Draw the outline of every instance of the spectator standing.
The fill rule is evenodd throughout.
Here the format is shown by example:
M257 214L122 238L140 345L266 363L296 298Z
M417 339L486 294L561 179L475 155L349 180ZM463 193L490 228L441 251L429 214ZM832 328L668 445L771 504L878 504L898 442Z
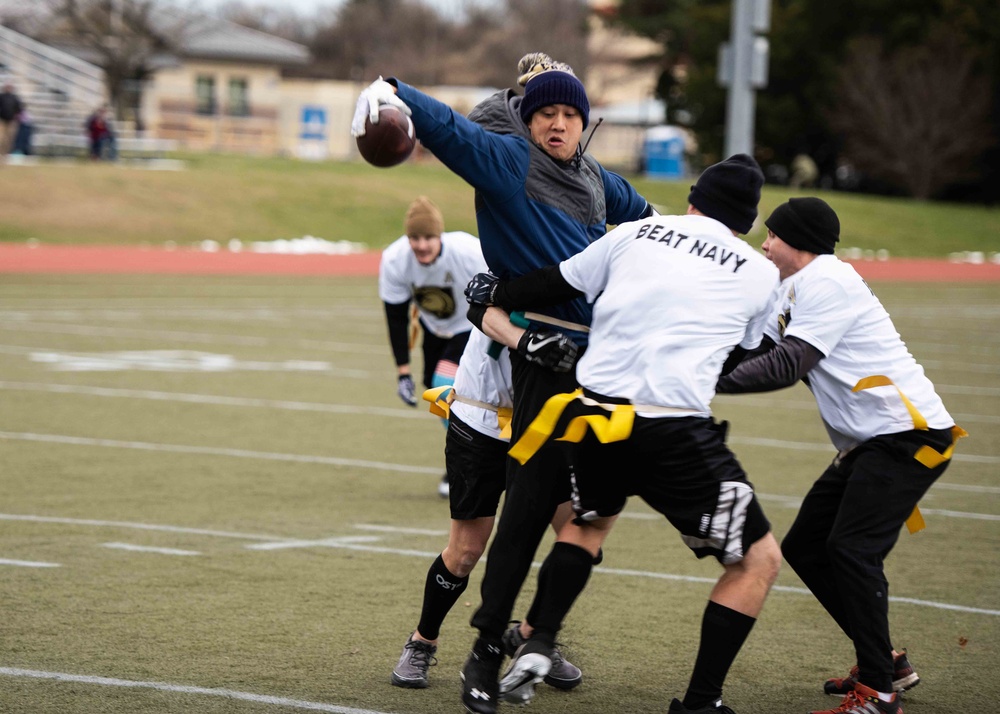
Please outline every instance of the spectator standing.
M22 108L17 120L18 125L11 151L12 154L17 154L26 156L30 156L33 152L32 145L32 139L34 128L34 122L28 111L26 104L22 104Z
M19 125L18 118L23 108L23 103L14 90L13 85L8 83L3 86L3 90L0 94L0 155L6 156L12 149Z

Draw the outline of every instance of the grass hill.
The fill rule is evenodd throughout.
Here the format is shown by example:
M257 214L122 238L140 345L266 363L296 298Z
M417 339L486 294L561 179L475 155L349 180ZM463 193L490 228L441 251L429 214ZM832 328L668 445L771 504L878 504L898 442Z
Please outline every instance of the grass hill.
M386 170L359 163L305 162L290 159L198 154L183 156L187 168L181 171L153 171L112 164L12 166L0 171L0 241L21 242L34 238L44 244L190 244L209 239L225 243L232 239L250 242L311 235L328 240L351 240L381 249L402 233L402 219L408 203L419 194L429 195L444 211L447 229L476 232L472 188L431 158ZM826 192L810 192L827 199L839 213L843 227L841 246L873 250L884 249L896 257L944 257L955 251L1000 252L1000 209ZM671 182L628 177L663 212L683 212L691 180ZM811 195L769 185L764 191L760 209L763 216L791 195ZM759 223L748 239L755 245L763 241L763 226Z

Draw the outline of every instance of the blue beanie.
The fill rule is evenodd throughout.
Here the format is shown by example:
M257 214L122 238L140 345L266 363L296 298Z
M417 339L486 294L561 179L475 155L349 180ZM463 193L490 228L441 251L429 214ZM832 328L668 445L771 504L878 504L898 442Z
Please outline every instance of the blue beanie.
M558 70L547 70L534 76L526 83L524 96L520 105L520 114L525 124L529 123L533 114L543 107L558 104L563 104L575 107L580 112L583 122L583 128L588 127L590 106L583 84L572 73Z

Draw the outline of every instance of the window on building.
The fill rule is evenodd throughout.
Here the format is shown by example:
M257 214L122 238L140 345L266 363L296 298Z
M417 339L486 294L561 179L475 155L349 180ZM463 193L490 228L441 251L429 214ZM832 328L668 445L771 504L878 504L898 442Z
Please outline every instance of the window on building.
M229 83L228 106L228 113L233 116L249 116L250 112L248 85L248 80L244 78L230 78Z
M215 115L217 106L216 95L215 77L208 75L199 75L196 79L196 110L198 114L205 115Z

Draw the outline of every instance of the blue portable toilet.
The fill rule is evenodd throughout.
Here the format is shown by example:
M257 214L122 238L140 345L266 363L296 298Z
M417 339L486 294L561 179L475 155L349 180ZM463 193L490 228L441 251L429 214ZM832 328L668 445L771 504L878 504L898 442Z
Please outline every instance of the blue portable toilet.
M644 158L645 174L648 178L659 179L682 179L687 173L686 164L684 155L685 141L684 135L681 129L675 126L662 125L653 127L647 130L644 139Z

